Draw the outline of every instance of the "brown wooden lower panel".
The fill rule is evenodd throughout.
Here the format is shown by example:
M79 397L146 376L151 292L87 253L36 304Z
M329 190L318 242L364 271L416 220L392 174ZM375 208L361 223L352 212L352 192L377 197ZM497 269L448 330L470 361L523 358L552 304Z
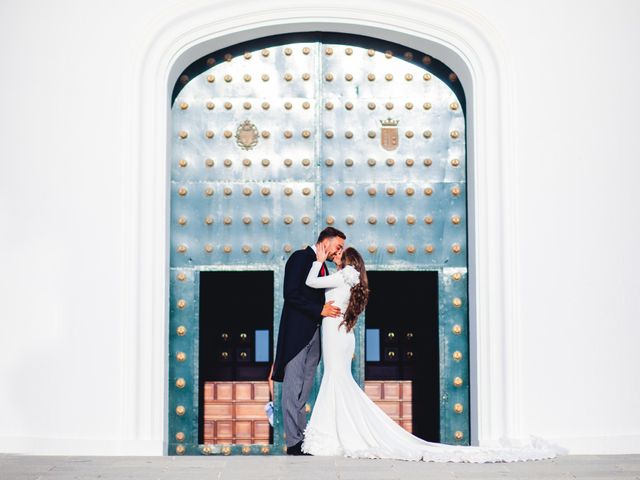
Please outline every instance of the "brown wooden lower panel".
M269 390L268 381L260 382L205 382L204 403L204 443L209 444L231 443L238 444L263 444L269 442L270 426L264 408L265 404L269 401Z
M409 379L404 381L365 381L365 392L386 414L407 431L412 432L412 385Z

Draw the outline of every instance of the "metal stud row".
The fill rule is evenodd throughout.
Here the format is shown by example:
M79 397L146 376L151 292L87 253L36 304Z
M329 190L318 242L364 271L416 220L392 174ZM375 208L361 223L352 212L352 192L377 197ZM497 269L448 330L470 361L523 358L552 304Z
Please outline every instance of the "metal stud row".
M184 168L189 167L189 160L182 158L177 161L179 167ZM214 159L208 158L204 161L205 166L209 168L214 167L216 163ZM253 161L248 158L243 158L241 164L247 168L253 165ZM344 166L351 167L355 165L355 161L351 157L344 160ZM337 162L332 158L326 158L324 164L329 167L334 166ZM415 165L415 159L411 158L407 158L404 163L406 166L411 167ZM227 158L221 163L226 167L231 167L234 163L232 159ZM271 160L264 158L259 162L263 167L267 167L271 165ZM429 158L425 158L421 163L426 167L432 166L433 160ZM387 158L384 163L388 166L392 166L396 164L395 158ZM455 167L460 166L460 160L456 158L450 159L450 164ZM287 158L283 160L284 166L290 167L294 164L292 159ZM377 160L373 158L368 158L366 164L373 167L377 164ZM306 167L311 166L311 160L307 158L301 160L301 164Z
M336 52L334 47L326 46L323 53L328 57L333 56ZM406 50L402 56L406 60L411 62L414 58L414 53ZM287 58L295 53L291 47L286 47L281 50ZM432 57L428 55L423 55L421 60L424 65L430 65L432 62ZM273 53L271 49L266 48L261 50L260 54L265 58L269 57ZM241 58L239 57L235 57L230 53L223 54L223 60L226 62L230 62L236 58ZM206 61L207 66L212 67L217 63L216 57L209 57ZM353 47L344 47L343 52L346 56L351 56L354 52ZM383 54L386 59L390 59L394 57L394 52L391 50L386 50ZM247 51L241 56L245 60L249 60L253 58L253 54L251 51ZM374 49L368 49L366 53L368 57L374 57L378 52ZM305 55L309 55L312 50L308 47L304 47L299 51Z
M289 83L294 80L294 76L290 71L283 74L282 79ZM330 72L325 74L324 79L327 82L332 82L336 78L333 73ZM299 78L304 81L309 81L312 77L310 73L304 71ZM233 83L233 76L229 74L225 74L222 78L225 83ZM213 73L206 76L207 83L215 83L217 79ZM365 78L372 83L377 78L375 73L368 73ZM402 78L406 81L409 82L414 80L414 76L410 73L406 73ZM241 80L248 83L252 81L252 76L248 74L244 74L241 78ZM388 73L383 76L385 81L390 82L394 80L394 77L392 73ZM354 77L352 73L345 73L344 80L348 82L353 81ZM423 81L429 81L432 79L432 75L428 73L424 73L421 77ZM269 81L272 78L266 73L260 77L263 82ZM183 77L188 83L188 76ZM457 76L453 81L456 81Z
M385 193L389 196L394 196L396 193L396 187L390 186L385 189ZM182 185L178 190L178 195L184 197L188 195L189 190ZM461 192L460 187L456 185L449 190L453 196L458 196ZM414 187L406 187L404 193L408 196L413 196L416 191ZM354 195L355 191L353 187L347 187L344 191L345 195L350 197ZM264 196L268 196L271 192L270 187L262 187L259 192ZM335 188L328 186L325 190L325 194L330 197L335 194ZM253 192L251 187L245 186L242 190L243 195L250 196ZM226 196L231 196L234 190L230 187L223 187L223 194ZM203 192L207 196L214 196L214 189L211 187L206 187ZM300 192L305 196L309 196L312 192L312 189L308 187L303 187ZM423 190L424 195L431 196L434 192L433 187L425 187ZM285 187L282 192L287 196L291 196L294 192L293 188L289 187ZM375 196L378 190L374 187L370 187L366 190L369 196Z
M241 246L241 251L246 254L251 253L253 249L252 245L245 244ZM423 247L425 253L431 254L436 250L433 244L428 244ZM457 254L461 252L461 245L455 242L451 247L451 251ZM270 253L271 249L270 245L264 244L260 246L260 251L265 254ZM212 253L214 250L214 245L210 243L206 243L203 250L207 253ZM227 254L232 253L233 249L232 245L227 244L222 246L222 251ZM397 253L397 247L392 244L386 246L386 251L391 254ZM406 251L411 254L416 253L418 249L415 245L409 244L411 245L406 246ZM188 248L186 244L180 244L176 249L178 253L183 253L187 252ZM378 251L378 245L369 245L366 250L372 254ZM289 244L285 244L282 249L288 253L292 251L292 246Z
M405 217L407 225L415 225L417 220L415 215L410 214ZM391 225L397 223L397 217L389 214L386 218L386 222ZM242 221L245 225L249 225L253 222L253 218L248 215L242 216ZM178 225L185 226L188 222L187 217L181 215L178 219ZM230 216L223 216L223 225L231 225L234 219ZM457 225L461 223L461 218L458 214L451 217L451 223ZM213 216L210 215L204 218L205 225L211 225L215 222ZM260 222L265 225L271 223L271 217L265 215L261 217ZM355 222L355 217L348 215L345 219L345 223L352 226ZM293 217L286 214L283 218L284 223L288 225L293 223ZM428 215L423 218L425 224L431 225L434 221L432 215ZM336 220L334 216L327 216L325 221L329 225L333 225ZM373 225L377 223L377 217L373 215L367 218L367 222ZM301 217L302 224L306 224L310 223L310 216L305 215Z
M309 129L305 129L299 132L299 134L302 138L307 139L311 138L312 133ZM336 134L334 130L329 129L324 131L324 136L329 139L335 138ZM180 130L178 133L178 137L182 140L186 140L190 135L188 131L184 130ZM216 135L213 130L206 130L203 134L204 137L208 139L213 139ZM461 135L459 131L455 130L449 131L449 136L454 140L458 139ZM378 134L375 130L368 130L366 133L366 137L370 139L375 139ZM282 133L285 139L292 139L294 136L294 132L290 130L286 130ZM411 130L406 130L403 135L409 139L414 138L417 134ZM421 135L426 139L432 138L433 134L431 130L424 130ZM354 139L354 131L347 130L344 134L345 138L350 139ZM226 130L222 132L225 139L230 139L233 137L233 132ZM263 130L260 134L264 140L271 136L271 132L267 130Z
M385 102L381 105L388 110L392 110L398 106L391 102ZM344 108L349 111L353 110L355 106L353 102L348 101L343 104ZM204 106L209 110L215 110L216 104L212 101L207 101ZM248 110L253 109L253 103L246 101L242 103L243 109ZM324 108L330 111L336 107L333 102L329 101L324 104ZM374 102L368 102L366 106L368 110L375 110L379 105ZM183 101L179 103L180 110L186 110L190 107L189 103ZM282 106L288 111L293 110L293 103L286 101ZM425 110L432 110L433 104L429 102L424 102L421 107ZM259 106L264 110L269 110L272 105L268 102L264 101ZM415 107L413 102L407 102L403 105L406 110L411 110ZM228 101L221 105L227 110L233 109L233 103ZM304 110L310 109L312 103L305 101L300 104ZM458 102L453 102L448 106L453 111L458 110L459 106Z

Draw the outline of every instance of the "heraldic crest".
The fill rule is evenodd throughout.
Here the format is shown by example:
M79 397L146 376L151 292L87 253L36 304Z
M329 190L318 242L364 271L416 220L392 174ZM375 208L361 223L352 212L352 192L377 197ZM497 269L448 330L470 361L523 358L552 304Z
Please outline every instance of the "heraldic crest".
M399 145L398 124L400 120L394 120L389 117L385 120L381 120L381 145L385 150L390 151L397 149Z
M247 119L240 124L237 129L235 137L236 139L236 144L241 148L245 150L249 150L253 148L257 145L258 141L259 133L257 127L251 121Z

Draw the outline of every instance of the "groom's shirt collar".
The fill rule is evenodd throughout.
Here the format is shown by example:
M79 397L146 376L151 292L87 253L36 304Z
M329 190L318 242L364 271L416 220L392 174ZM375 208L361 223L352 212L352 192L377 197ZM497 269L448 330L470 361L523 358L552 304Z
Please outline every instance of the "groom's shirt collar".
M317 249L315 244L314 244L312 245L311 246L311 247L315 253L317 253Z

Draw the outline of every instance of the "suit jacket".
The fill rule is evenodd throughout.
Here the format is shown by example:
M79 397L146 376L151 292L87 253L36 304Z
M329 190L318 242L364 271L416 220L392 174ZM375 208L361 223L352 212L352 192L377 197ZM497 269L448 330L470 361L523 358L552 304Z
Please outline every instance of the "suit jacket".
M284 303L281 316L273 372L271 378L275 381L282 382L284 378L285 365L293 358L309 343L322 321L321 313L325 302L325 290L308 287L305 283L308 274L317 255L310 246L305 249L295 251L286 262L285 269L283 290L284 294Z

